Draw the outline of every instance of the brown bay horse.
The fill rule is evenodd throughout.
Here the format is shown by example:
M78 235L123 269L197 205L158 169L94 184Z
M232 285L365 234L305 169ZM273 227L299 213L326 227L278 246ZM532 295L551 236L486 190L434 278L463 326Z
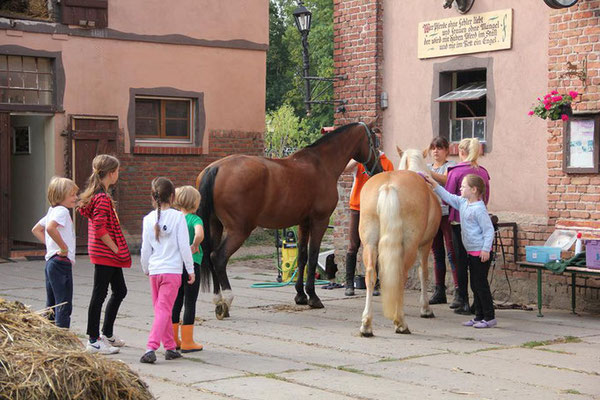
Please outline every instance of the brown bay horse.
M218 319L229 316L233 296L225 267L230 257L244 242L256 227L276 229L298 225L298 264L295 303L306 304L313 308L323 308L322 304L314 289L315 273L321 241L329 223L329 219L338 202L337 181L350 159L354 159L364 164L367 171L374 174L382 171L378 155L377 140L367 123L354 123L339 128L321 138L311 145L283 159L272 159L258 156L232 155L214 162L204 169L197 179L196 185L202 197L198 215L204 220L205 238L202 244L204 255L200 278L204 288L213 277L215 312ZM304 269L308 261L306 295L303 282Z
M396 333L411 333L406 323L403 309L404 289L408 272L418 256L420 261L419 274L421 283L420 310L421 317L426 318L434 317L427 298L428 259L434 237L437 232L441 218L441 210L439 200L422 177L412 171L398 170L380 174L369 179L361 191L359 233L363 249L363 260L366 270L367 294L360 332L362 336L372 336L372 301L376 275L375 266L378 260L384 316L394 321ZM410 168L405 159L401 164L404 168Z

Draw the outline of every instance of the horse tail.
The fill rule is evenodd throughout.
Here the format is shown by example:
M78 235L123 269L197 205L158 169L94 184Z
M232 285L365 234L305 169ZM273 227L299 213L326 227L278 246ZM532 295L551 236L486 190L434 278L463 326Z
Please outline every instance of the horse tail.
M402 221L399 217L400 209L400 205L397 187L390 183L382 185L379 189L377 205L377 213L379 217L380 226L378 250L379 256L379 267L380 281L382 285L382 300L384 316L390 319L394 319L396 315L397 307L401 305L403 300L403 288L399 287L403 284L404 269L402 267L402 261L404 256L402 242L403 238Z
M211 254L213 250L213 246L210 229L211 223L214 213L214 188L216 176L218 172L218 166L210 166L203 171L199 179L198 190L201 196L201 200L197 215L202 218L204 225L204 239L201 244L203 252L203 258L198 279L203 292L209 291L210 287L211 277L215 275L215 269L212 261ZM214 285L218 284L215 280Z

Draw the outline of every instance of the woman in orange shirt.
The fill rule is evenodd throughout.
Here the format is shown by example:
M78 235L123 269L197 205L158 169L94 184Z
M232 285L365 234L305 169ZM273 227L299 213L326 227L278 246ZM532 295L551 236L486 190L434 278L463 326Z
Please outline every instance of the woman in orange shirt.
M354 171L354 181L350 197L349 206L350 207L349 244L346 256L346 264L345 269L346 271L345 296L354 296L354 279L356 267L357 255L360 245L359 230L358 232L360 213L360 193L369 176L366 172L363 165L354 160L350 160L344 172L349 172ZM387 158L383 152L380 152L380 161L384 171L394 171L392 162Z

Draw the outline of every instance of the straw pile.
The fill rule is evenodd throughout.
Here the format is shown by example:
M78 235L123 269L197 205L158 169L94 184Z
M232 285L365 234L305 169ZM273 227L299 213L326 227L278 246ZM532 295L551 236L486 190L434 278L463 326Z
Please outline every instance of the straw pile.
M20 302L8 302L0 297L0 399L20 400L25 399L83 399L87 400L106 399L153 399L144 382L123 362L110 360L102 356L87 353L78 337L69 330L58 328L42 316L33 312Z

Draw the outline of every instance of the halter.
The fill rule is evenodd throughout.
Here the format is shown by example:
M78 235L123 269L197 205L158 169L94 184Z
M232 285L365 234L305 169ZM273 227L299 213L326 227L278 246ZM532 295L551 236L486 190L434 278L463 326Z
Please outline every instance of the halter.
M377 157L378 153L379 141L377 137L374 137L374 135L366 123L362 122L358 123L364 127L366 131L369 142L369 156L366 161L361 163L365 169L365 173L370 177L373 176L373 173L377 164L378 163L374 163L371 169L368 168L367 165L371 160L372 157Z

